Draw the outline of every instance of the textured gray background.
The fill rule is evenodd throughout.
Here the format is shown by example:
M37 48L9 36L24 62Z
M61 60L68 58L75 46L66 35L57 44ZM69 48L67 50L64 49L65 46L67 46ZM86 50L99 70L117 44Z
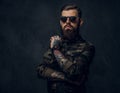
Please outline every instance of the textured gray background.
M35 70L36 65L42 62L42 55L45 51L49 43L49 39L51 35L59 33L59 12L60 8L63 4L73 1L71 0L42 0L0 0L0 93L46 93L46 81L44 80L38 79ZM120 50L120 41L119 36L120 34L119 29L120 15L119 4L119 0L74 0L74 2L78 4L81 8L83 12L84 25L81 29L81 33L86 40L88 40L94 44L96 48L96 54L94 60L91 65L90 70L88 82L86 83L87 87L87 93L120 93L120 71L119 73L120 67Z

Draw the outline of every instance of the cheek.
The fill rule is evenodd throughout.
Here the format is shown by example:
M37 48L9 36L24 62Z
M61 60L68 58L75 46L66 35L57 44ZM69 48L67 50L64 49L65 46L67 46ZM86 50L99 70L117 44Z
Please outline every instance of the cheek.
M76 24L70 24L75 28L77 28L78 25Z
M61 28L64 28L65 25L64 24L60 24Z
M76 24L72 23L72 25L74 28L78 28L79 24L80 23L74 23Z

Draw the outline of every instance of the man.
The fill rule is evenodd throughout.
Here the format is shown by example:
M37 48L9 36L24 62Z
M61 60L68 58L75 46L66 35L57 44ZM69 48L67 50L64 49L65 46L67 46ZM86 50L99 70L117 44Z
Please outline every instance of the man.
M79 33L80 26L81 26L83 22L81 18L81 11L76 5L72 4L68 4L68 5L63 6L61 10L60 24L61 28L61 37L57 35L58 36L52 36L50 39L50 46L46 53L44 55L44 59L43 57L44 62L40 64L37 68L37 72L39 77L42 78L47 79L48 91L48 93L85 93L85 82L87 79L87 77L89 65L94 55L94 52L95 50L93 45L82 39L81 35Z

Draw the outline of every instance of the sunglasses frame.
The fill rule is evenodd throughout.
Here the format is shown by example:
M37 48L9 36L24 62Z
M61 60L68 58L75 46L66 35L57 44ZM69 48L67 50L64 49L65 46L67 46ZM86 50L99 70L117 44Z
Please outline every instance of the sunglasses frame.
M69 17L70 22L75 23L77 18L79 17L76 16L61 16L60 19L64 24L67 20Z

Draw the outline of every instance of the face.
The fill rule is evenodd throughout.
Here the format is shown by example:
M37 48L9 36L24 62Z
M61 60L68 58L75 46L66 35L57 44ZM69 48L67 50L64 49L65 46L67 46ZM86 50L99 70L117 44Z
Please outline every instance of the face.
M76 35L78 28L79 30L80 22L80 18L78 16L78 11L74 9L70 9L72 10L63 10L61 14L60 24L62 31L63 36L69 39L74 37Z

